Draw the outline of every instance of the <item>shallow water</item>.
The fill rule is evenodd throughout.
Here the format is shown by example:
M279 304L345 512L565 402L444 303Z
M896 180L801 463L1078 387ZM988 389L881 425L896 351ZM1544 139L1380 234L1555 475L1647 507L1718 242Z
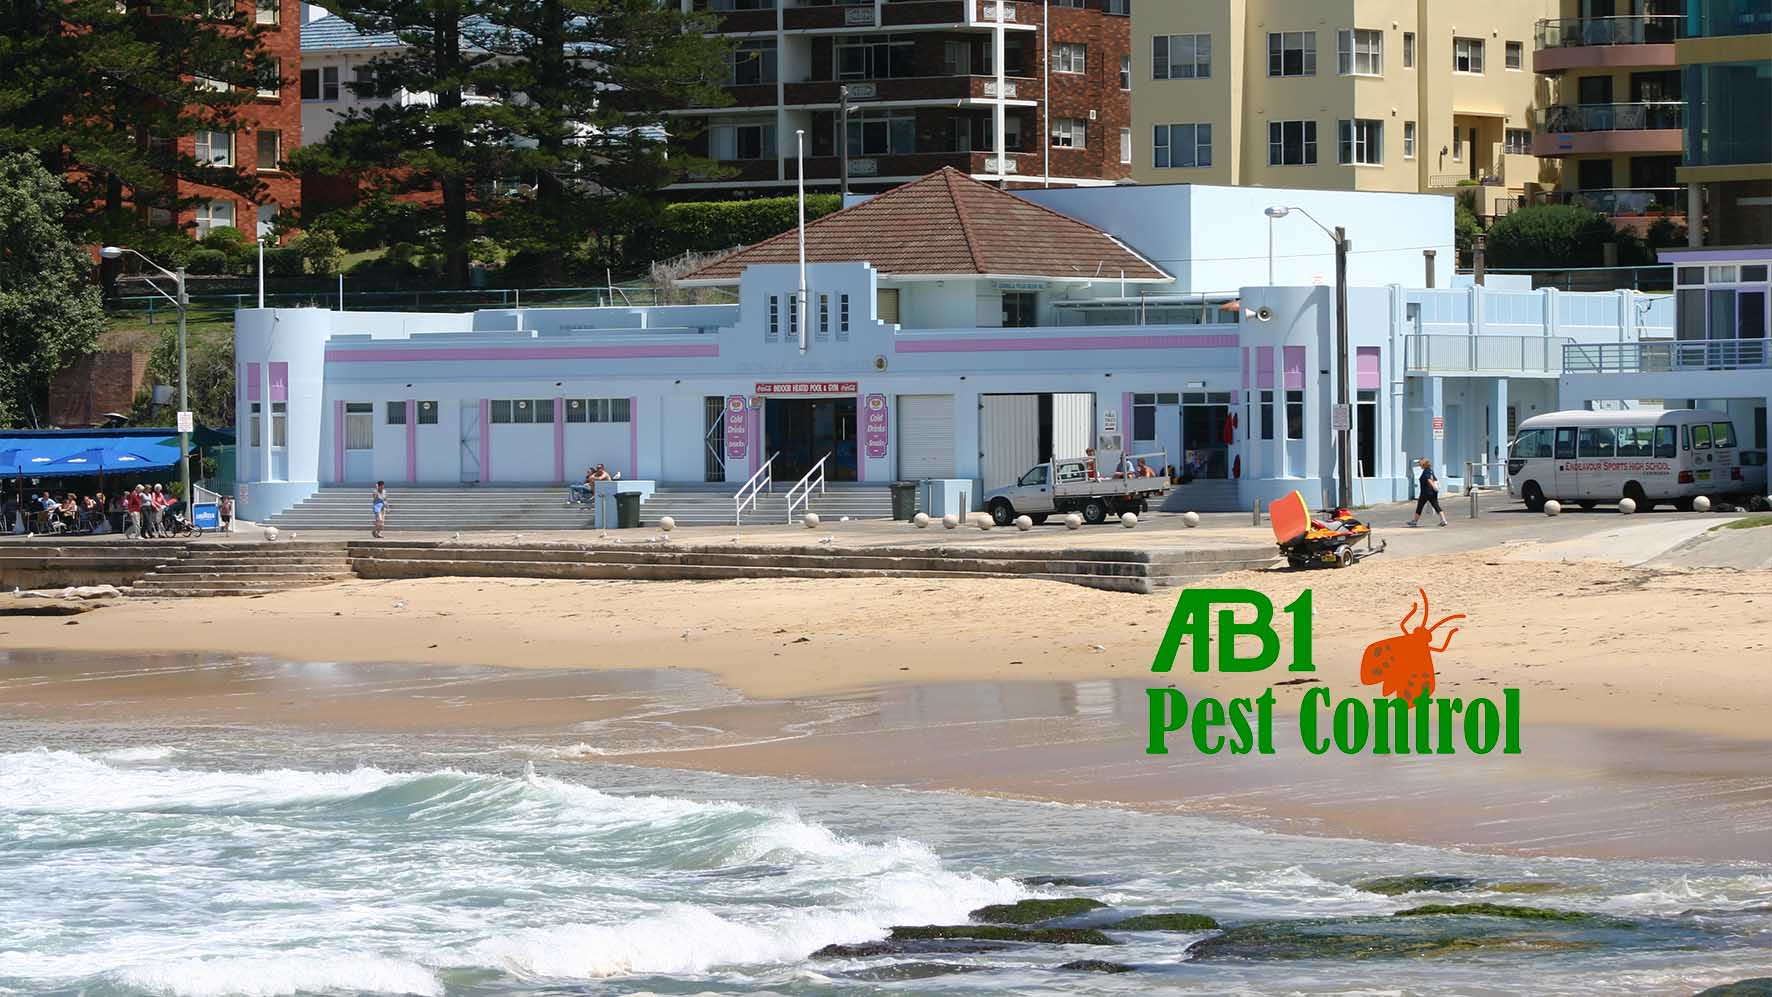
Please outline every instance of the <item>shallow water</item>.
M1418 993L1679 993L1772 971L1772 864L1524 858L1257 831L1215 819L627 767L569 759L571 740L529 737L291 731L227 725L171 729L120 721L80 724L30 720L0 730L0 957L0 993L69 995L371 993L458 995L684 993ZM1203 934L1121 933L1119 946L1040 946L856 960L808 960L820 946L882 938L891 925L961 923L975 907L1033 896L1096 896L1123 912L1195 910L1231 925L1272 919L1377 917L1426 902L1495 901L1627 916L1635 927L1531 926L1559 947L1403 958L1191 961L1185 948ZM1552 885L1546 892L1376 895L1348 885L1371 876L1427 872ZM1062 962L1103 958L1138 968L1118 977L1057 970ZM1026 887L1020 878L1053 874L1094 878L1087 887ZM1455 919L1471 934L1526 931L1487 919Z

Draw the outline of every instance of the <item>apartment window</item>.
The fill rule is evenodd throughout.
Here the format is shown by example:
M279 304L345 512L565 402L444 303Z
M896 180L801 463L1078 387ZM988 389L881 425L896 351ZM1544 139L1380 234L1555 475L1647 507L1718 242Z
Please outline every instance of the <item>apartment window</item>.
M830 294L819 294L818 299L817 337L821 340L827 339L830 333L831 313Z
M1260 421L1261 439L1266 440L1274 440L1274 392L1270 390L1260 391Z
M261 402L250 402L249 435L248 446L256 447L261 445L262 435L262 417Z
M390 401L385 403L386 419L386 424L392 426L404 426L406 423L407 403L403 401Z
M1270 165L1313 165L1317 163L1317 122L1309 120L1299 121L1278 121L1269 123Z
M225 81L196 74L193 78L193 82L197 87L208 91L225 93L231 91L231 85Z
M1006 328L1025 328L1037 326L1037 294L1033 292L1005 292L1002 296L1002 326Z
M1378 30L1346 29L1337 32L1338 46L1338 74L1346 75L1382 76L1383 33Z
M1340 164L1381 165L1382 159L1383 121L1375 119L1344 119L1339 122L1339 160Z
M1079 43L1058 43L1053 48L1054 68L1055 72L1080 74L1086 71L1086 46Z
M766 330L766 341L771 342L776 341L780 333L781 313L780 295L770 295L768 301L768 322Z
M1484 74L1484 40L1479 38L1454 38L1454 71L1459 73L1476 74Z
M1268 75L1272 77L1295 76L1311 76L1316 74L1316 35L1314 31L1299 32L1276 32L1268 34L1268 50L1269 54Z
M1403 155L1405 159L1412 160L1416 155L1417 125L1416 121L1405 121L1403 127Z
M301 99L333 102L339 100L339 69L335 65L315 68L303 69L301 73Z
M777 46L773 40L752 40L739 43L736 48L727 54L727 85L744 85L771 84L777 82Z
M797 343L800 330L799 294L788 296L788 307L786 333L783 338L790 343Z
M1153 79L1185 79L1210 77L1212 47L1210 34L1163 35L1153 37Z
M1404 32L1402 36L1402 49L1403 69L1414 69L1416 64L1416 34L1412 32Z
M1525 129L1515 129L1509 128L1504 131L1504 153L1511 155L1529 155L1532 141L1532 131Z
M287 402L271 402L271 447L276 448L287 448Z
M233 137L231 133L223 131L206 131L196 131L194 141L195 146L194 155L199 164L208 166L229 167L234 166L233 145Z
M275 172L280 168L281 156L281 134L279 130L261 129L256 133L256 171L261 172Z
M838 79L870 79L910 77L916 75L915 56L915 38L901 34L878 36L842 36L834 42L834 57Z
M842 293L839 297L839 309L838 340L846 340L850 329L850 296Z
M755 122L751 123L729 123L717 124L710 129L710 156L716 160L750 160L774 158L777 152L775 127L773 123Z
M1131 0L1105 0L1103 9L1106 14L1125 16L1131 16Z
M1129 128L1122 128L1120 136L1121 149L1120 156L1120 161L1123 165L1132 163L1133 143L1133 131Z
M1052 120L1051 146L1055 148L1066 148L1081 149L1086 148L1086 123L1083 119L1069 118L1056 118Z
M1130 91L1132 87L1132 58L1129 54L1121 57L1120 70L1120 88L1124 91Z
M1207 167L1212 166L1211 124L1188 124L1156 125L1154 131L1153 168L1180 168Z
M1523 69L1523 43L1518 41L1506 41L1505 46L1505 69L1518 71Z
M281 60L277 58L270 58L266 70L269 78L264 81L270 85L261 85L256 88L256 96L265 99L276 99L280 97L282 80L281 73Z
M256 0L256 23L260 25L276 25L280 23L281 0Z
M914 112L863 112L851 115L848 128L848 142L851 155L904 155L916 152L916 120Z
M1287 390L1286 395L1286 435L1288 440L1304 440L1304 403L1302 390Z

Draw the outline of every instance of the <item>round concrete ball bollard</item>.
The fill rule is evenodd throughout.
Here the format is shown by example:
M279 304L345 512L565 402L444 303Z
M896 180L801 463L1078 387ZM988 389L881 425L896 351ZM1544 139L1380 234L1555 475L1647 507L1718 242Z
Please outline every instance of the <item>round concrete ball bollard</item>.
M1028 516L1022 515L1015 518L1014 523L1018 530L1024 532L1030 531L1033 526L1033 520Z
M802 522L807 529L815 529L819 526L820 520L818 514L809 512L804 515Z
M1543 510L1546 515L1554 517L1560 515L1562 511L1561 503L1555 500L1551 500L1544 503Z
M1121 524L1127 529L1131 529L1136 527L1138 523L1138 518L1136 514L1128 512L1121 515L1120 520Z
M1707 512L1711 510L1712 506L1711 500L1706 496L1701 495L1694 498L1693 503L1694 510L1698 512Z
M1636 504L1633 498L1626 497L1621 500L1618 505L1618 509L1621 514L1627 515L1634 514L1636 510Z
M919 529L924 529L928 527L931 521L929 515L923 512L918 512L913 516L912 521L913 525Z
M974 517L974 525L981 531L989 531L994 526L994 522L989 514L979 514Z
M960 526L960 521L958 516L954 514L947 514L942 517L941 522L945 529L952 530L956 529Z
M271 526L266 526L263 531L265 541L275 541L279 534L278 528Z
M668 516L664 516L658 521L658 525L661 530L668 533L674 530L675 526L674 518Z
M1070 513L1065 518L1065 525L1068 530L1079 530L1083 524L1083 519L1078 513Z
M1184 513L1182 518L1184 523L1187 528L1196 528L1200 522L1200 518L1197 512L1189 511Z

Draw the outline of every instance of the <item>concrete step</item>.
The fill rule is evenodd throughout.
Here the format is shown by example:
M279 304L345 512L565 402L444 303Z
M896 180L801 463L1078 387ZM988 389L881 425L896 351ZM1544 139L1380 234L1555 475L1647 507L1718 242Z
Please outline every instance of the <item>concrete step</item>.
M233 565L218 567L187 563L175 563L163 565L144 577L149 579L199 575L218 578L271 577L269 576L296 578L306 577L327 578L348 577L353 568L347 559L335 563L320 565L281 565L268 563L263 565Z

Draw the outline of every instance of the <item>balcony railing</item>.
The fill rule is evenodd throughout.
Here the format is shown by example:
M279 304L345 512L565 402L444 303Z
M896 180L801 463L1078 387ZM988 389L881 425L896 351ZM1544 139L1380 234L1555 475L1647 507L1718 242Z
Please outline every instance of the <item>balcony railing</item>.
M1658 188L1604 189L1548 192L1543 198L1544 202L1576 205L1609 217L1684 216L1687 211L1687 189L1683 187Z
M1406 366L1409 371L1437 374L1500 372L1554 375L1561 372L1567 346L1571 341L1567 337L1437 334L1409 334L1406 343Z
M1683 127L1684 102L1665 101L1634 103L1564 105L1554 105L1540 109L1537 130L1542 133L1571 133L1640 130L1677 130Z
M1548 19L1537 23L1536 46L1539 50L1576 47L1656 44L1671 44L1678 39L1682 18L1678 15L1628 15L1606 17Z
M1772 3L1767 0L1688 0L1688 15L1687 36L1692 37L1720 37L1772 33Z
M1605 344L1570 344L1563 347L1563 373L1661 373L1694 370L1752 370L1772 368L1772 345L1765 339L1739 340L1666 340Z

